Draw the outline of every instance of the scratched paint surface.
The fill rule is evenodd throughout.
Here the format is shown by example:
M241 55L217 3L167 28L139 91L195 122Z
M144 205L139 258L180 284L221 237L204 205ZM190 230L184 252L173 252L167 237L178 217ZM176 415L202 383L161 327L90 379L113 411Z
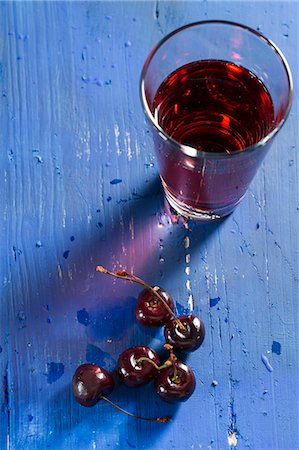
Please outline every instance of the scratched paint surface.
M298 429L298 182L298 109L296 100L287 124L282 130L244 200L235 213L223 222L209 225L172 223L165 211L152 144L138 99L139 72L152 45L172 30L191 21L218 18L242 22L262 31L279 45L297 74L298 2L133 2L4 2L0 3L1 171L1 276L0 353L1 387L0 449L19 449L181 449L185 448L294 450L299 448ZM187 358L197 377L197 389L188 402L179 406L164 404L154 397L151 386L133 391L118 385L110 399L128 409L147 416L171 414L174 421L165 425L134 421L102 403L91 409L81 408L72 398L70 382L76 366L85 361L95 362L113 371L118 354L129 345L143 343L159 349L163 343L161 332L136 326L133 313L138 288L95 273L96 263L115 268L121 265L155 284L162 284L176 300L179 314L192 308L203 317L207 332L203 347Z

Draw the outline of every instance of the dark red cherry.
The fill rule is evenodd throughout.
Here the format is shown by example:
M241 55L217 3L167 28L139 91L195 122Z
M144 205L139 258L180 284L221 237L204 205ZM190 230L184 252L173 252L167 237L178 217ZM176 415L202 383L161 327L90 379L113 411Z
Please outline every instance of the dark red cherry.
M190 397L194 391L196 384L195 376L191 368L186 364L180 361L175 361L172 366L169 367L162 370L156 378L154 386L156 392L160 398L168 402L186 401Z
M192 315L186 315L178 317L178 318L183 325L186 330L182 330L178 323L173 318L165 325L164 330L164 335L166 342L172 346L174 350L191 352L195 350L200 347L204 339L205 335L205 328L203 323L200 318Z
M85 363L79 366L76 370L72 380L73 391L76 399L81 405L88 407L94 406L101 399L123 413L131 417L142 420L163 423L169 422L172 419L168 416L156 417L157 418L139 416L127 411L114 403L106 397L110 395L114 387L114 382L111 374L101 367L94 364Z
M170 320L171 316L159 298L153 294L153 292L146 288L142 290L138 297L135 313L136 319L144 325L147 326L161 326L165 324ZM162 297L168 305L173 312L174 304L173 300L169 294L162 288L155 286L154 288Z
M117 367L118 374L120 378L127 386L134 387L146 384L153 378L155 377L158 372L157 366L160 366L160 361L156 352L147 346L136 346L126 349L119 357ZM153 364L146 360L147 358L155 364ZM140 358L146 358L145 360L140 360Z
M114 381L110 373L103 368L94 364L86 363L79 366L76 370L73 377L72 382L73 391L76 399L81 405L88 407L94 406L101 398L102 395L107 396L113 391L114 385Z

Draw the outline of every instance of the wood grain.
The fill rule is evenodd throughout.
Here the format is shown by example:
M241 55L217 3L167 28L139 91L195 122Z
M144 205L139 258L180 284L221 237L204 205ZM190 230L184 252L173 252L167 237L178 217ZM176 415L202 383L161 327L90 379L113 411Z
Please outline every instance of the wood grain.
M1 388L0 448L7 449L172 449L227 449L235 432L238 449L269 450L295 450L299 449L298 416L298 101L296 96L289 120L278 136L243 202L231 217L218 224L192 224L188 230L181 224L172 224L165 212L151 138L140 105L138 89L140 71L150 48L165 34L190 21L218 18L240 22L259 29L282 49L289 62L298 85L298 2L183 2L177 1L113 2L1 2L0 10L1 155L1 267L0 362ZM133 421L103 403L92 409L83 409L73 401L70 385L71 377L77 365L84 361L94 361L113 371L118 354L129 345L146 342L158 350L163 343L162 333L137 327L133 313L138 287L94 273L97 263L113 268L123 265L150 282L163 285L176 299L178 313L187 310L190 293L195 299L195 311L201 314L206 325L207 335L203 347L187 358L198 379L196 392L187 403L177 407L162 403L154 397L151 386L134 391L118 386L110 398L125 408L143 415L174 415L169 425Z

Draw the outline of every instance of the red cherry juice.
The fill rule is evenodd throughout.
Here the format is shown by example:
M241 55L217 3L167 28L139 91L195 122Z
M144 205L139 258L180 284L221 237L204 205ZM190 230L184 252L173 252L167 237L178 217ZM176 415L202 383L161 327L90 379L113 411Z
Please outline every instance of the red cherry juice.
M162 82L155 95L152 110L156 121L169 136L179 143L193 148L194 156L186 154L176 146L158 138L157 150L162 180L170 194L178 201L195 209L224 212L241 199L245 192L267 150L267 146L262 146L253 151L244 150L260 141L275 127L273 102L269 93L262 81L246 68L230 62L215 60L203 60L187 64L174 71Z

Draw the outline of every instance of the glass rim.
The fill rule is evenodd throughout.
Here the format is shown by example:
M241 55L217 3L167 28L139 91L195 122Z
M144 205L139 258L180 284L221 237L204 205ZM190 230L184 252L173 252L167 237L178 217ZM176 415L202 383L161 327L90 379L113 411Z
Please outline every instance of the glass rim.
M284 124L289 114L291 108L293 97L293 81L291 71L288 62L280 49L274 42L259 32L246 25L231 21L219 20L205 20L193 22L178 28L168 34L159 41L152 49L148 55L142 69L139 86L141 101L145 115L151 124L156 130L162 139L169 142L181 151L188 156L195 158L200 158L205 157L210 159L217 158L224 158L226 159L235 157L241 154L252 152L268 143L278 132ZM287 105L283 115L273 130L256 143L241 150L236 150L229 154L214 152L207 152L198 150L193 147L182 144L171 137L157 122L151 111L146 98L145 91L145 77L149 66L154 56L164 43L172 37L185 29L201 25L207 25L210 24L222 24L236 27L244 29L255 35L271 47L279 58L285 70L287 76L289 92Z

